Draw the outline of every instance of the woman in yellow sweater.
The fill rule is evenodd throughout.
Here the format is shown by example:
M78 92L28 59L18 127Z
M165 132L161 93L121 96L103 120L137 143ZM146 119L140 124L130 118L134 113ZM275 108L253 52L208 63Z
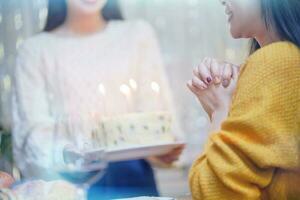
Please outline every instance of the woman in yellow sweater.
M225 5L232 36L236 38L250 38L254 40L250 56L240 70L238 80L236 67L217 63L213 60L206 59L195 71L193 80L188 83L189 88L196 94L202 105L209 114L215 129L201 157L195 161L190 173L190 183L193 199L198 200L212 200L226 199L235 200L253 199L288 200L300 199L300 0L224 0L220 1ZM227 87L231 78L231 85Z

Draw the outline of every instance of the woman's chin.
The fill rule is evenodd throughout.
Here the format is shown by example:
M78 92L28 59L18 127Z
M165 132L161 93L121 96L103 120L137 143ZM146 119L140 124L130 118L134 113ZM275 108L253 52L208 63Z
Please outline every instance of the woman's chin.
M242 38L242 34L240 32L236 31L231 27L230 30L231 35L234 39L238 39Z
M231 35L234 39L239 39L243 38L247 39L249 38L253 38L252 34L248 33L250 32L244 31L239 31L242 29L238 29L238 30L233 27L230 27L230 31Z

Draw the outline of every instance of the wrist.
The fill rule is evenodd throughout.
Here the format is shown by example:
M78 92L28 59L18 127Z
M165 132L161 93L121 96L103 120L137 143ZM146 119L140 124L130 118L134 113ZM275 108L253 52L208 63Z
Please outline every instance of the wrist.
M228 109L224 108L221 108L216 110L212 113L211 118L211 131L215 131L220 129L221 127L222 122L227 118L228 114Z
M210 112L209 117L210 117L210 121L212 122L217 120L219 118L224 115L225 112L226 114L226 110L224 106L217 106L219 107L215 107L215 109Z

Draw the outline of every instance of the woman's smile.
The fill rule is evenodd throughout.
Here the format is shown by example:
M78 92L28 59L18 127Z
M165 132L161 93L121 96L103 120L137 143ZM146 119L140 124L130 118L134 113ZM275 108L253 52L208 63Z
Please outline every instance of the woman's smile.
M80 0L84 3L89 4L93 4L97 3L98 0Z

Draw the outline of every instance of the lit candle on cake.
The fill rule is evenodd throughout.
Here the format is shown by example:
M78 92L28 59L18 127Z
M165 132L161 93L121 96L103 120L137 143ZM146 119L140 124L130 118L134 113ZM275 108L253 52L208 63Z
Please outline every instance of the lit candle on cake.
M132 100L132 105L136 105L137 101L136 103L138 95L138 88L139 90L137 82L133 79L131 78L129 81L129 86L131 87L132 91L132 98L131 102Z
M125 84L122 84L120 87L120 92L125 96L126 100L127 112L130 112L131 110L131 90L129 86Z
M105 115L107 114L106 101L106 89L105 87L101 82L98 86L98 92L100 93L103 107L103 111Z
M130 87L134 90L132 91L137 91L138 87L137 83L134 79L130 79L129 82Z
M159 84L157 82L153 81L152 83L151 81L151 88L154 92L155 94L155 98L156 106L155 108L159 110L161 110L160 94L160 89L161 89Z

